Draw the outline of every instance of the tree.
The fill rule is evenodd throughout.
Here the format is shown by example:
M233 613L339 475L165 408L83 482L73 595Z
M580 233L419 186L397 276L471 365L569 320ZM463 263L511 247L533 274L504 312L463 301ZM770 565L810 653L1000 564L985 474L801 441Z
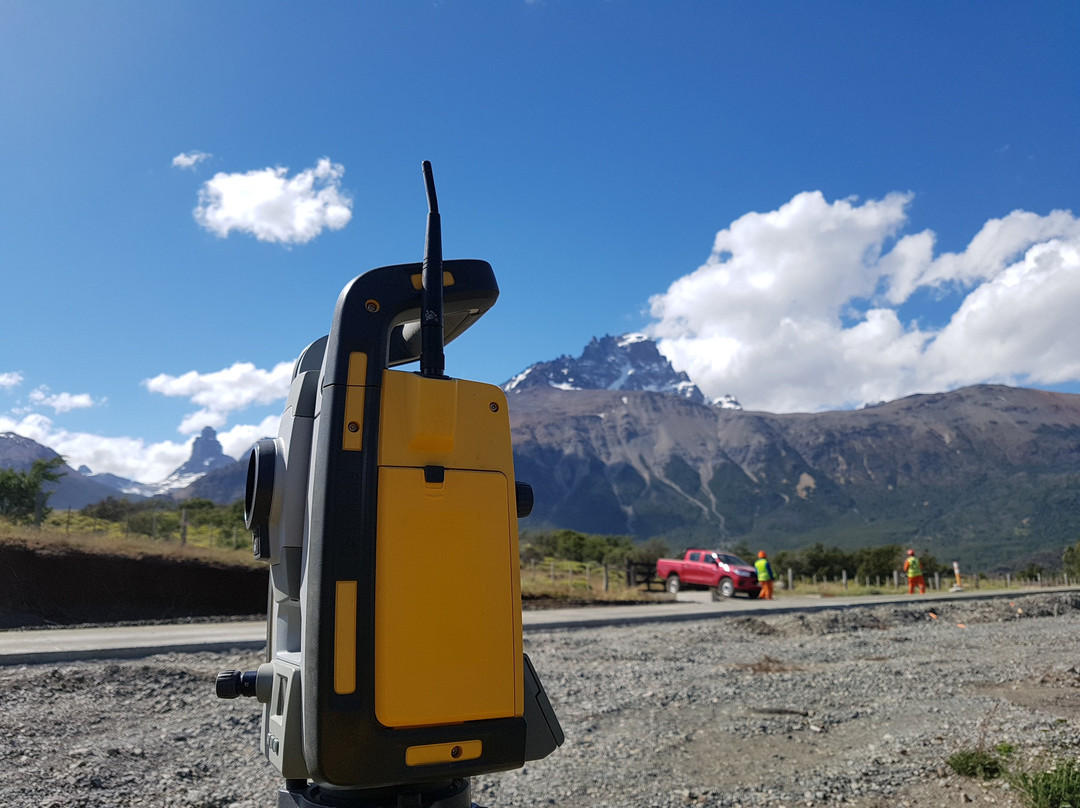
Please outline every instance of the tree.
M0 469L0 514L18 523L28 524L38 519L43 519L53 510L46 505L52 491L44 491L44 483L56 483L64 474L55 470L65 462L61 456L56 456L48 460L41 459L35 460L30 470L21 472L10 469Z
M874 578L890 579L893 571L899 569L902 565L903 549L898 545L882 545L884 546L860 548L854 551L855 571L857 577L861 579Z
M1074 578L1080 577L1080 541L1076 545L1067 547L1064 551L1062 559L1064 572Z

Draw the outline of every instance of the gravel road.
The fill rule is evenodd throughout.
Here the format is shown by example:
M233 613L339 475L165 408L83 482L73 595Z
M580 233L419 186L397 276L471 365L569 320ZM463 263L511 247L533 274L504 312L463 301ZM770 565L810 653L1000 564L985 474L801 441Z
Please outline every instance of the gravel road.
M517 771L473 779L473 800L484 806L642 806L944 806L972 802L1021 807L1021 799L999 781L978 781L952 774L944 760L957 750L1011 743L1016 766L1033 767L1080 753L1080 594L1059 593L1000 600L869 608L761 618L735 616L698 622L527 633L525 643L566 731L567 743L553 755ZM184 806L188 808L251 808L274 805L279 778L257 752L258 706L253 700L220 701L213 696L215 674L221 669L255 667L257 656L238 654L160 655L143 660L0 668L0 804L11 806Z

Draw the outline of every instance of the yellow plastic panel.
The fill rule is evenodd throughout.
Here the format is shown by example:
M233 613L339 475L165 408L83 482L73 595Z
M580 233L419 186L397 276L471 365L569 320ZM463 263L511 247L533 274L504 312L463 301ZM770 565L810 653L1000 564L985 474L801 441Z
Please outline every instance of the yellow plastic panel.
M356 636L357 614L357 581L338 580L336 584L335 591L334 660L334 689L337 694L350 694L356 691Z
M439 465L449 468L499 470L513 481L513 461L508 412L504 392L496 386L471 381L451 379L429 379L412 373L384 370L380 427L379 466L409 466Z
M482 743L479 739L454 743L434 744L410 747L406 749L406 765L410 767L446 763L477 759L482 755Z
M517 561L516 529L512 531L508 479L500 472L446 470L443 485L425 485L423 468L380 468L375 599L375 714L383 726L400 727L456 723L471 720L520 716L524 707L520 602Z
M345 410L345 421L342 435L343 451L361 451L364 415L367 363L367 355L362 352L351 352L349 358Z

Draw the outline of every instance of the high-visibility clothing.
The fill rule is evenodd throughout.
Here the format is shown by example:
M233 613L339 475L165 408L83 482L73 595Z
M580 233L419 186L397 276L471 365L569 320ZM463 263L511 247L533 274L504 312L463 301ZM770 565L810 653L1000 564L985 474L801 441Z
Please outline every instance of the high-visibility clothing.
M920 577L923 575L919 561L916 557L912 556L906 560L904 567L909 578Z
M775 577L772 572L771 567L767 559L758 559L754 565L757 571L757 578L759 582L764 581L772 581Z

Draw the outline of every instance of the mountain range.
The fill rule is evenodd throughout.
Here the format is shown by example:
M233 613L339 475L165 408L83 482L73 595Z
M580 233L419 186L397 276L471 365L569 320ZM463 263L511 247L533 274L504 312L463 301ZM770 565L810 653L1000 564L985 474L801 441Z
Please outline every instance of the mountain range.
M710 402L687 376L673 369L652 341L641 335L595 338L580 355L535 364L502 385L509 399L517 478L534 486L536 506L522 528L570 528L584 532L665 538L674 548L698 544L729 547L740 542L776 550L818 543L847 548L888 543L909 544L972 568L1023 567L1034 557L1050 560L1080 537L1080 396L989 384L914 396L853 411L777 414L744 411L733 397ZM111 494L202 497L224 504L243 497L247 461L225 457L212 429L196 438L191 459L159 486L148 487L104 475L68 474L49 503L57 508L78 507ZM29 467L32 440L0 434L0 466Z

